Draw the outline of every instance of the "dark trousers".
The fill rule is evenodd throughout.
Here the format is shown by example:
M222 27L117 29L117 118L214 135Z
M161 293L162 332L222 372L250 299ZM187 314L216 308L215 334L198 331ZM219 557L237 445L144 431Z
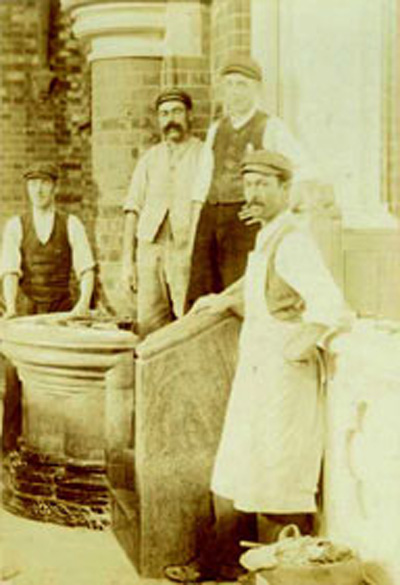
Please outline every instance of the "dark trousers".
M260 226L247 226L237 217L243 203L213 204L205 202L200 215L192 256L191 271L186 302L186 310L190 309L194 302L201 296L212 293L219 293L242 276L246 267L248 251L253 250L256 234Z
M307 513L287 514L259 514L242 512L235 509L231 501L214 495L212 500L213 510L213 520L200 543L197 558L203 569L219 572L238 565L240 556L248 549L239 545L241 541L260 542L268 544L276 541L282 529L289 524L295 524L303 535L313 534L313 515ZM258 525L261 529L258 535Z
M22 433L22 394L21 383L18 377L16 369L10 361L6 360L5 365L5 388L3 400L2 453L5 454L17 449L19 439ZM72 308L72 301L69 294L50 302L39 303L27 298L22 299L22 310L23 314L28 315L68 311Z
M251 541L257 541L257 520L255 514L246 513L235 510L231 501L221 497L212 495L212 511L210 515L210 524L203 534L202 539L199 543L197 559L204 570L219 572L225 568L237 566L240 555L245 551L240 545L240 541L244 540Z

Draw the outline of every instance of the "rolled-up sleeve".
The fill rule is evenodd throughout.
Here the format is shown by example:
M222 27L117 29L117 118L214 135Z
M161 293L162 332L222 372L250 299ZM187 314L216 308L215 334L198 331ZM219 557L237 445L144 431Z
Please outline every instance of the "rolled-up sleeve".
M144 206L146 195L147 177L150 161L151 151L147 151L139 160L132 175L127 196L123 208L124 212L132 211L139 215Z
M315 168L313 168L304 149L298 141L289 130L280 118L274 116L269 118L266 127L263 138L263 148L267 150L272 150L280 153L289 158L294 166L294 173L293 182L296 183L302 181L311 181L318 178Z
M281 244L277 252L275 266L278 273L292 288L298 292L304 301L306 307L303 317L304 322L326 325L330 328L347 327L353 321L353 315L345 303L342 293L325 264L319 248L310 235L300 232L296 232L287 235Z
M0 276L2 277L6 274L16 274L20 276L22 275L21 270L21 252L22 228L20 218L16 216L10 219L6 224L4 230L3 235L0 265Z
M95 267L95 263L91 247L84 227L81 221L75 215L68 215L68 237L72 252L72 260L73 268L78 278L80 278L83 273Z

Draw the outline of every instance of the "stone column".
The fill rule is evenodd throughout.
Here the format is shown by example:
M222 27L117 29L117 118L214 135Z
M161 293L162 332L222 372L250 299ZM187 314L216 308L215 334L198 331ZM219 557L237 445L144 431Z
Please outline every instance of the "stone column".
M73 31L77 37L88 44L88 57L91 63L92 89L92 169L97 198L95 226L95 242L103 302L120 312L127 308L127 299L122 298L120 291L121 272L120 267L123 224L122 205L127 192L130 176L137 158L147 142L152 138L152 122L149 108L158 92L160 84L162 45L165 32L165 7L163 2L142 3L132 2L73 2L63 1L63 7L71 10L74 22Z
M201 78L191 79L189 69L196 70L201 63L204 45L201 34L203 15L201 1L166 2L162 0L150 2L138 2L134 0L124 2L63 0L63 7L71 11L74 22L74 34L89 45L88 57L92 65L92 143L93 177L97 190L97 213L95 230L96 250L99 262L103 299L120 313L132 310L134 303L132 298L128 299L121 294L121 264L123 219L122 206L127 193L130 178L138 157L151 143L157 140L157 126L153 110L154 100L162 84L178 84L196 88L198 98L203 101L207 98L201 85L208 87L208 79ZM205 126L205 105L197 109L197 126Z

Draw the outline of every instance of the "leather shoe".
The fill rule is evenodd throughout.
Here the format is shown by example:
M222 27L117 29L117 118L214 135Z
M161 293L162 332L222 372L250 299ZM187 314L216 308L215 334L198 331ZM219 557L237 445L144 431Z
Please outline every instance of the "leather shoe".
M214 570L206 568L200 564L198 560L195 559L183 565L172 565L165 567L164 572L165 577L172 581L180 583L188 583L192 582L194 583L206 581L215 580L216 576Z

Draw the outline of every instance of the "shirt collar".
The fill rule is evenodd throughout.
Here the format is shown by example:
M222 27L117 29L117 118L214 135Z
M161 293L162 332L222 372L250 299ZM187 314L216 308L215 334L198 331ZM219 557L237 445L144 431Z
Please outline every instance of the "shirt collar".
M40 222L53 220L53 219L55 215L55 206L52 206L50 209L43 211L38 210L35 208L32 209L34 221L38 221Z
M189 148L193 140L193 136L189 135L187 139L182 142L172 144L166 141L163 142L164 150L166 156L169 162L174 161L175 163L182 158L187 149Z
M254 106L248 113L244 115L239 117L233 118L229 115L230 121L234 129L237 130L241 128L253 117L257 110L256 106Z

